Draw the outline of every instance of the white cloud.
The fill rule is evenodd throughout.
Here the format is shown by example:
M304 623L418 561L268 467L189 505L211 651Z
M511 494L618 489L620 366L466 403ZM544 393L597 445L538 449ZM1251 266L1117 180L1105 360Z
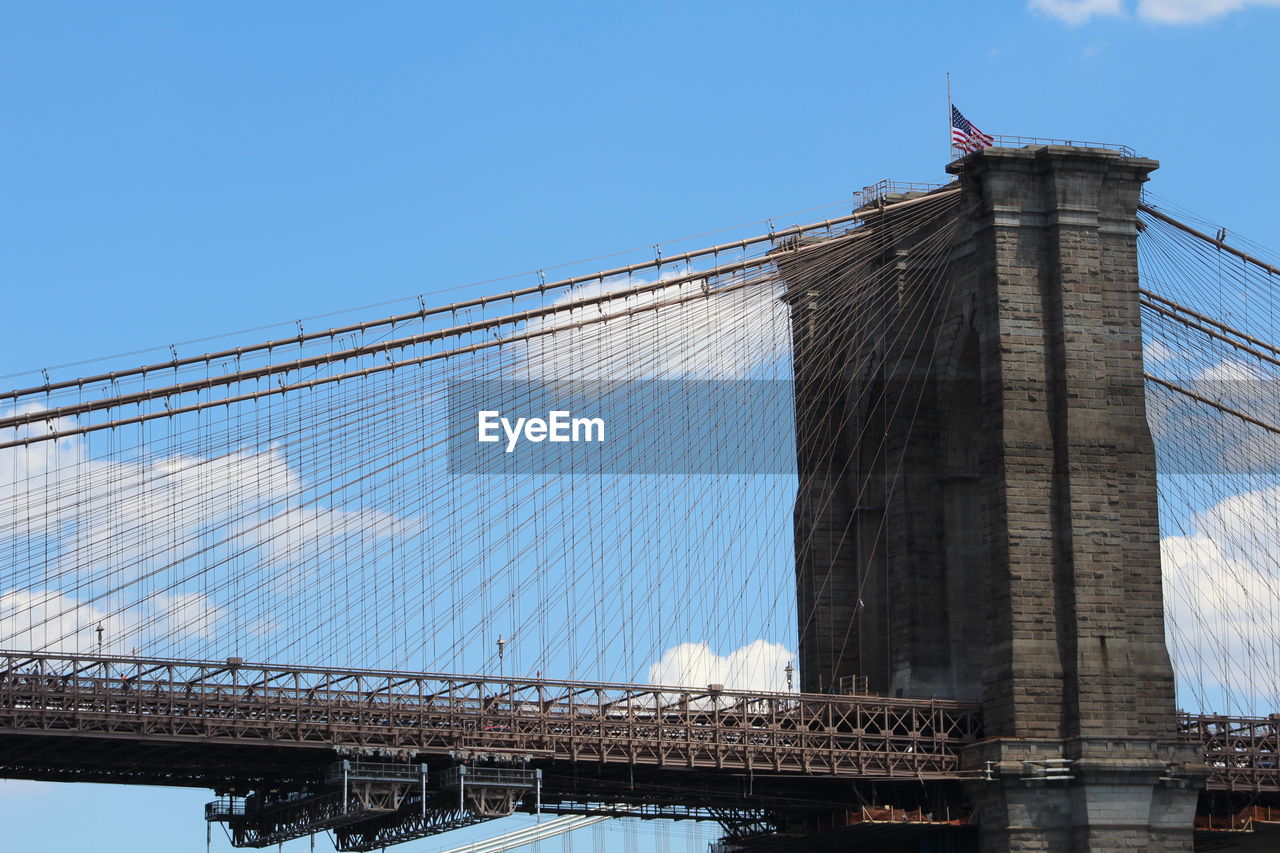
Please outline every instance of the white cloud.
M217 457L175 456L143 462L90 459L80 438L0 450L0 540L41 553L40 571L14 566L15 574L0 591L0 647L82 653L97 647L87 640L98 623L104 624L104 651L120 654L149 649L163 651L175 641L212 637L223 613L203 596L177 589L133 586L131 581L149 574L174 578L218 536L227 537L233 520L289 502L302 485L278 451L235 452ZM117 590L101 605L103 593L112 586ZM129 614L128 618L107 615L115 611ZM31 616L48 623L38 628Z
M773 692L787 690L785 668L796 656L780 644L758 639L724 656L716 654L704 643L683 643L666 651L658 661L649 667L649 683L661 685L701 687L711 684L723 684L726 689Z
M1198 23L1220 17L1250 6L1280 6L1280 0L1139 0L1137 10L1138 15L1141 19L1159 24L1180 25Z
M91 652L99 648L97 627L103 627L101 649L107 654L117 654L128 651L124 646L125 638L132 636L137 626L135 622L118 615L111 615L108 609L84 603L55 591L39 590L16 590L0 593L0 648L65 653Z
M224 513L271 504L297 492L301 482L276 450L255 453L239 451L216 457L174 456L147 462L116 461L88 458L80 436L0 450L0 540L51 535L73 539L81 552L120 557L120 546L147 530L153 543L156 529L176 534L194 531L214 507Z
M1029 0L1029 8L1058 19L1073 26L1082 24L1094 17L1123 15L1122 0Z
M317 556L332 552L335 548L360 550L364 546L378 540L413 537L422 531L422 522L367 508L358 512L314 506L290 506L265 518L255 515L237 524L231 534L234 548L255 552L259 565L272 571L275 591L288 592L288 584L304 582L312 575L303 566L315 565Z
M1186 535L1165 536L1161 541L1166 614L1171 651L1180 682L1194 691L1223 693L1235 707L1205 708L1225 712L1260 712L1249 704L1252 698L1269 708L1280 707L1280 647L1275 634L1274 614L1280 603L1280 544L1274 528L1259 527L1258 520L1280 518L1280 485L1230 496L1194 515ZM1256 697L1244 696L1238 688L1241 683L1252 684Z
M1270 424L1280 423L1280 378L1257 362L1229 359L1224 360L1201 371L1193 387L1195 391L1241 412ZM1230 420L1231 428L1220 428L1211 434L1216 443L1216 468L1228 472L1274 470L1280 465L1280 435L1246 423Z
M1255 381L1264 377L1252 363L1240 360L1226 359L1202 370L1199 375L1199 379L1206 382L1218 382L1227 383Z
M1215 19L1251 6L1280 6L1280 0L1137 0L1136 15L1142 21L1167 25L1188 25ZM1123 0L1029 0L1028 8L1057 19L1075 27L1097 17L1114 17L1126 15L1127 8Z
M213 457L178 455L138 461L121 461L91 457L81 436L0 450L0 543L13 543L13 554L39 553L40 565L9 565L12 574L0 588L0 648L79 652L97 649L96 626L103 625L103 650L115 654L171 652L174 643L217 638L230 604L213 601L224 581L217 575L219 563L236 550L246 550L222 575L246 571L245 563L256 562L280 574L279 565L303 555L316 556L340 541L414 534L419 528L392 515L367 509L357 513L300 503L305 485L278 449L236 451ZM22 428L29 435L77 426L69 421L54 425L39 423ZM188 589L196 576L207 595ZM154 580L134 586L134 580L149 576Z
M212 603L207 596L200 593L187 592L165 594L153 597L148 608L154 611L153 621L161 636L168 638L188 638L211 639L218 636L219 625L227 617L225 610Z
M219 625L226 617L226 612L200 593L170 593L154 595L141 602L87 602L59 591L46 589L25 589L0 593L0 648L72 654L88 653L125 654L146 653L148 643L166 644L187 639L208 639L218 636Z
M1153 338L1147 338L1143 344L1143 364L1149 370L1155 366L1178 359L1178 353L1164 342Z
M1146 400L1149 423L1161 457L1162 473L1259 473L1280 471L1280 435L1217 411L1163 386L1149 386ZM1265 368L1259 363L1227 358L1209 366L1194 369L1180 356L1157 341L1144 349L1145 369L1195 393L1268 424L1280 424L1280 378L1272 368Z
M51 792L57 783L27 780L0 779L0 798L13 799L36 796L42 796Z
M788 311L778 298L781 285L771 278L737 290L704 296L704 281L696 280L638 294L622 295L601 303L530 321L521 332L561 329L525 342L513 379L552 380L623 380L647 378L686 378L719 379L747 378L761 365L782 356L789 341ZM639 278L625 278L578 287L556 301L557 306L651 283ZM646 307L690 297L690 301L646 311ZM613 315L616 319L573 327L577 324ZM679 277L674 271L662 278Z

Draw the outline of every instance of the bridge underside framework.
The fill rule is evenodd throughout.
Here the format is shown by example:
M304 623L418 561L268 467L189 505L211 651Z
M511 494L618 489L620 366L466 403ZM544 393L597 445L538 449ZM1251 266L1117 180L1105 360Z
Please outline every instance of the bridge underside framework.
M998 830L994 802L1088 802L1099 772L1143 777L1130 812L1168 812L1167 849L1191 844L1192 810L1202 839L1262 829L1280 804L1275 708L1280 707L1280 494L1272 278L1265 250L1185 223L1137 195L1150 162L1102 150L1040 149L974 154L947 187L868 187L849 214L700 249L659 248L650 259L488 297L310 332L303 324L274 340L66 380L49 376L0 397L0 650L0 726L0 776L213 788L206 816L248 847L330 831L340 849L369 850L521 812L716 820L740 848L810 842L1029 849L1010 835L1055 833L1056 849L1114 849L1081 826ZM547 455L470 452L477 408L533 412L595 404L604 418L650 440ZM1105 438L1037 428L1056 404ZM1021 509L1044 487L1051 527ZM991 440L1023 455L994 466ZM1062 525L1074 526L1073 555L1058 550ZM1159 467L1161 541L1156 539L1154 466ZM1104 416L1076 401L1102 394ZM1082 191L1082 173L1112 189Z

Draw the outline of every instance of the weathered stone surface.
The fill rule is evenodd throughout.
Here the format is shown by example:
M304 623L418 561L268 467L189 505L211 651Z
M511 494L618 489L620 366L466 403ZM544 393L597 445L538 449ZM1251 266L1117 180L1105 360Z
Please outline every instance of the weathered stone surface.
M803 687L816 690L852 673L868 676L872 689L892 695L982 699L987 737L965 759L972 768L995 767L999 780L967 786L980 815L983 851L1190 850L1199 757L1174 739L1174 683L1164 635L1154 456L1145 410L1136 250L1136 209L1141 185L1157 163L1104 150L1048 146L1018 149L988 149L951 164L963 190L962 224L952 240L946 300L902 346L931 351L926 370L892 376L861 374L836 357L871 348L903 307L860 318L866 328L839 325L858 286L856 271L844 271L850 292L796 273L788 280L810 289L808 303L793 298L801 477L796 523ZM909 421L853 404L873 382L891 390L909 379L921 402ZM1023 780L1045 759L1070 759L1072 780L1039 784ZM869 452L883 437L905 472L891 476ZM919 235L899 235L892 249L905 253Z

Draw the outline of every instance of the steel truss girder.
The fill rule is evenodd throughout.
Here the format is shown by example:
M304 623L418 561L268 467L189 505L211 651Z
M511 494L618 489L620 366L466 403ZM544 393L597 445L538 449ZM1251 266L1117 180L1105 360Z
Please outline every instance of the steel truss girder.
M368 819L372 816L394 812L404 806L416 792L404 785L382 787L367 784L355 787L344 797L340 790L267 801L246 808L243 814L226 816L225 821L231 830L233 845L237 847L264 847ZM257 797L250 797L247 802L252 804Z
M499 816L486 816L455 807L437 808L429 807L424 811L412 804L393 814L336 828L334 832L337 851L369 851L446 832L491 820Z
M980 707L966 703L787 693L778 694L543 680L464 678L440 675L25 652L0 652L0 737L117 740L134 744L187 744L205 751L290 748L379 750L442 758L462 751L522 754L542 761L837 779L953 779L961 777L959 751L982 736ZM1280 792L1276 739L1279 717L1185 716L1180 719L1181 737L1204 745L1211 790ZM103 755L101 768L69 768L104 773L133 770L137 762ZM68 772L65 761L39 764L23 759L23 775Z
M1205 714L1185 714L1180 721L1180 730L1184 739L1199 741L1203 746L1205 760L1210 769L1206 787L1211 790L1249 792L1280 792L1280 713L1266 717L1235 717Z
M327 767L319 791L312 786L296 791L256 793L239 802L234 798L220 799L206 806L206 820L225 822L230 827L233 845L239 847L263 847L398 811L413 799L421 810L426 807L426 766L363 761L341 760Z
M203 743L328 745L445 756L461 750L519 753L549 760L852 778L946 778L959 772L959 749L981 736L979 708L971 704L858 696L780 694L539 680L463 678L436 675L66 655L0 654L0 732L89 733L145 739L197 740Z
M303 797L291 802L284 802L225 820L231 830L233 846L258 848L270 846L332 828L367 817L368 813L355 802L353 797L344 802L340 793L330 792Z

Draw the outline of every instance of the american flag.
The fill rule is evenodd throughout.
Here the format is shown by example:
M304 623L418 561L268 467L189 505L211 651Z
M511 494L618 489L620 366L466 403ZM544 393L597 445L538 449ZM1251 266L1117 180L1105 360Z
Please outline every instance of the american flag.
M957 108L951 106L951 137L952 145L965 153L971 153L994 144L994 137L984 133L970 123Z

